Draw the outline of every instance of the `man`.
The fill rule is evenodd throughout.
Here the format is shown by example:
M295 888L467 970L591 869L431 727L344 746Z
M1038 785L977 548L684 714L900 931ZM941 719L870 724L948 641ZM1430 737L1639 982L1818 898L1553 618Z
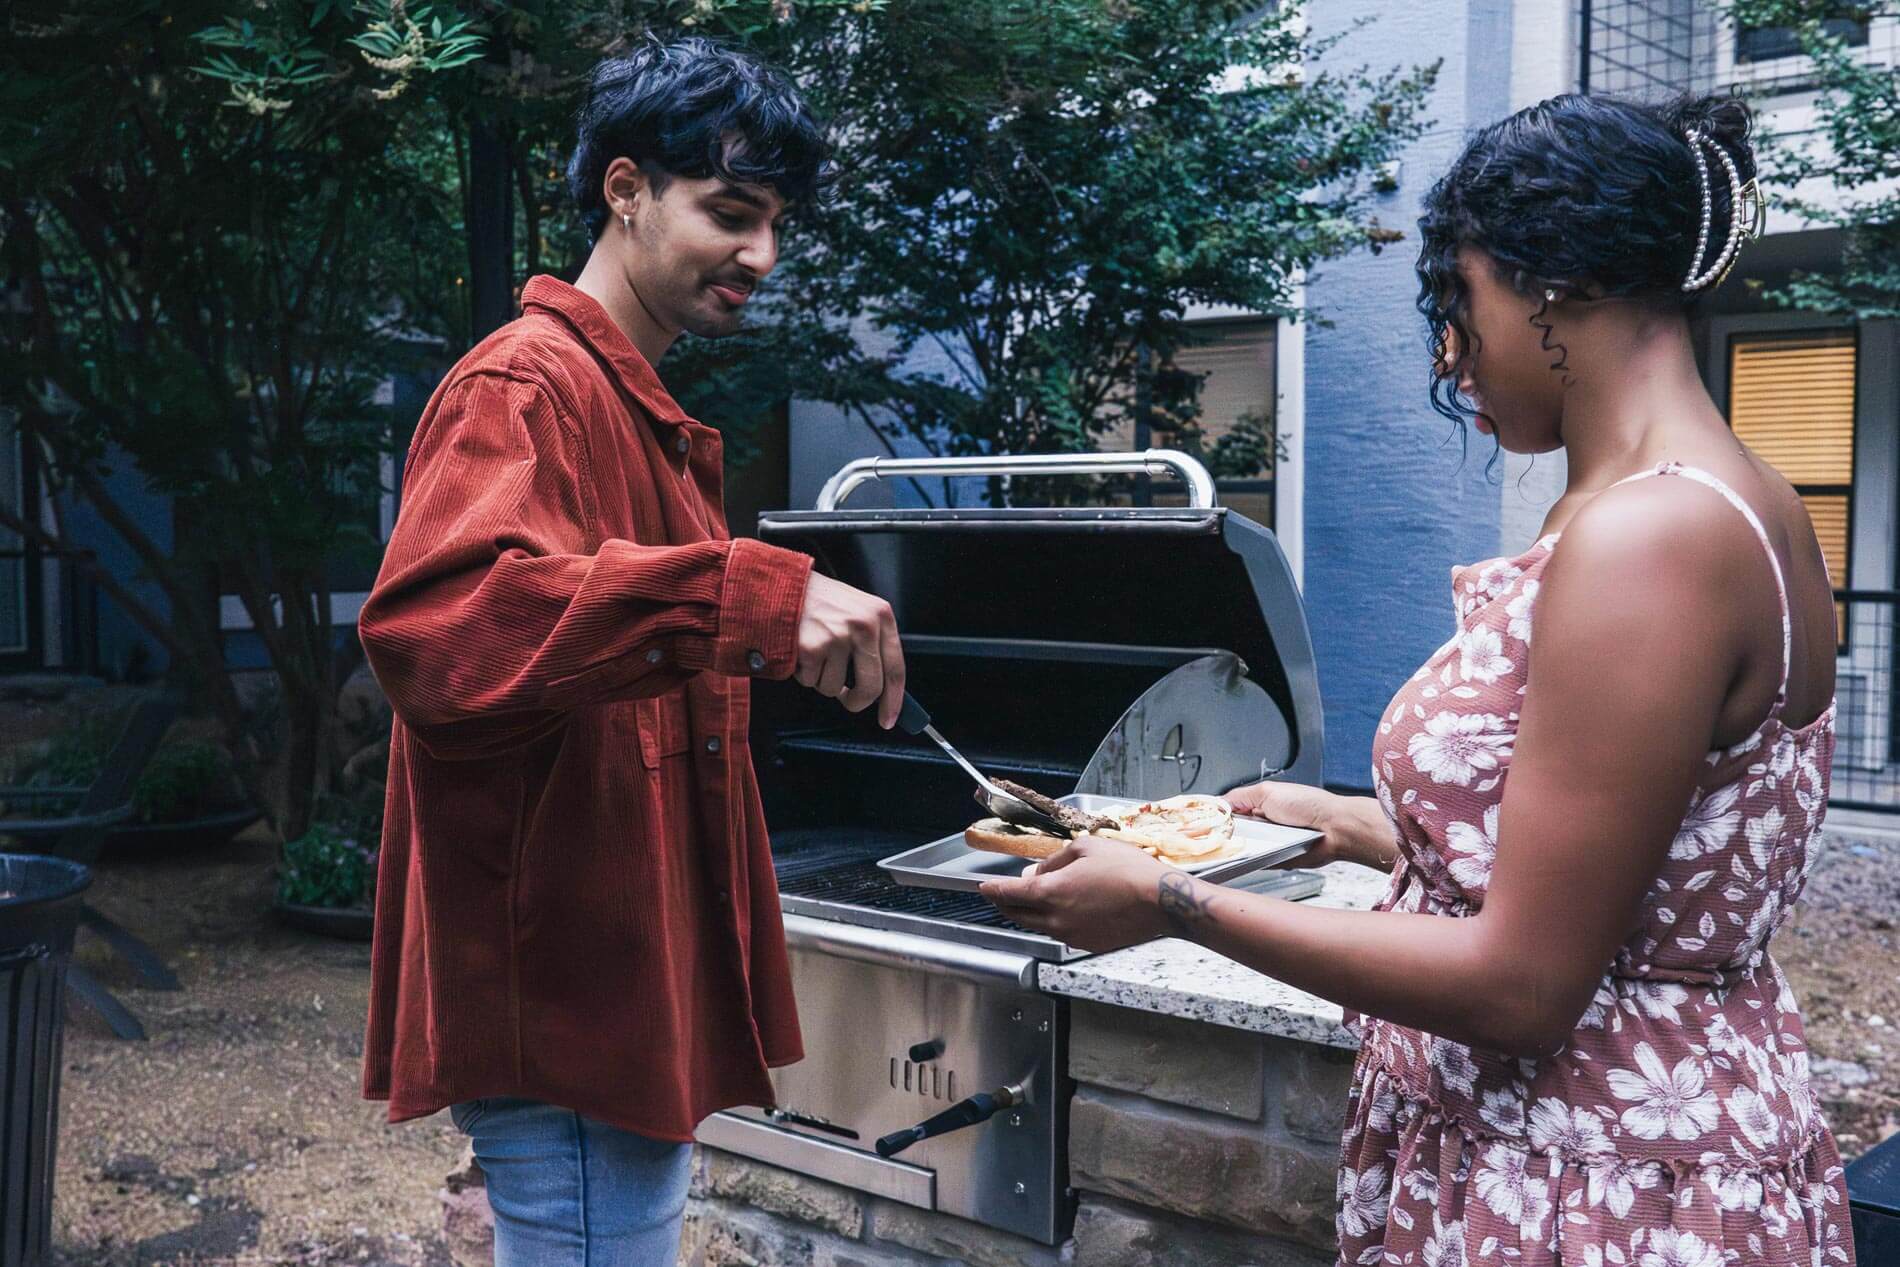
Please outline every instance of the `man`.
M543 275L526 284L522 316L474 348L437 388L410 448L401 514L358 630L395 711L373 960L364 1085L397 1122L450 1107L487 1174L499 1267L672 1263L677 1247L693 1128L715 1109L771 1102L767 1069L802 1056L766 832L747 743L748 677L789 677L893 725L901 705L905 667L888 605L816 573L804 555L727 536L719 433L683 414L653 370L678 334L728 335L775 262L778 219L787 205L812 195L826 167L822 135L792 87L757 61L700 40L650 46L595 69L568 180L596 242L576 286Z

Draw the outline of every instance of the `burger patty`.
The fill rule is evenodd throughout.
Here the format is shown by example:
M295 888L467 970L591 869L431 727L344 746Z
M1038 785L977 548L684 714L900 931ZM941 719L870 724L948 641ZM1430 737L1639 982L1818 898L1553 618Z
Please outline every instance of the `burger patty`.
M1031 789L1004 779L992 779L996 785L1039 811L1052 817L1073 835L1119 827L1119 822L1111 818L1095 815L1045 796Z

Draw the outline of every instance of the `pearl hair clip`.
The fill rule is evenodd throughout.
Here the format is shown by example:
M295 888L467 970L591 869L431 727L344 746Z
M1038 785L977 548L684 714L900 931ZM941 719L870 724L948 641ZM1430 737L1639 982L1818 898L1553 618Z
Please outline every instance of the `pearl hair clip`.
M1698 129L1690 129L1685 137L1695 164L1700 191L1700 222L1696 245L1688 276L1681 286L1683 292L1692 293L1721 283L1732 266L1744 241L1760 237L1765 227L1766 206L1757 181L1752 178L1744 184L1727 149ZM1710 245L1712 226L1712 185L1704 148L1716 155L1728 180L1731 204L1729 229L1723 249L1706 270L1698 272Z

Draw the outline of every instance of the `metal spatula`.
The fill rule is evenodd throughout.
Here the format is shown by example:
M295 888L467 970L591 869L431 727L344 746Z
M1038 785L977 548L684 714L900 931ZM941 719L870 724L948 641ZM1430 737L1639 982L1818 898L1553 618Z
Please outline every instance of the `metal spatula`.
M933 727L930 716L907 691L897 725L910 735L924 734L944 750L977 784L977 799L994 816L1019 825L1032 827L1066 838L1071 835L1071 831L1055 818L1037 809L993 783L985 776Z

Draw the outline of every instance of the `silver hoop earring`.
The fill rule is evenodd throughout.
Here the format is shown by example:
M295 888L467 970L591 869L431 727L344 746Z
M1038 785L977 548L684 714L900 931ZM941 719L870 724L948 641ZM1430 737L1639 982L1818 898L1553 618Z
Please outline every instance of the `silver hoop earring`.
M630 231L630 214L623 213L621 217L623 222L623 229Z

